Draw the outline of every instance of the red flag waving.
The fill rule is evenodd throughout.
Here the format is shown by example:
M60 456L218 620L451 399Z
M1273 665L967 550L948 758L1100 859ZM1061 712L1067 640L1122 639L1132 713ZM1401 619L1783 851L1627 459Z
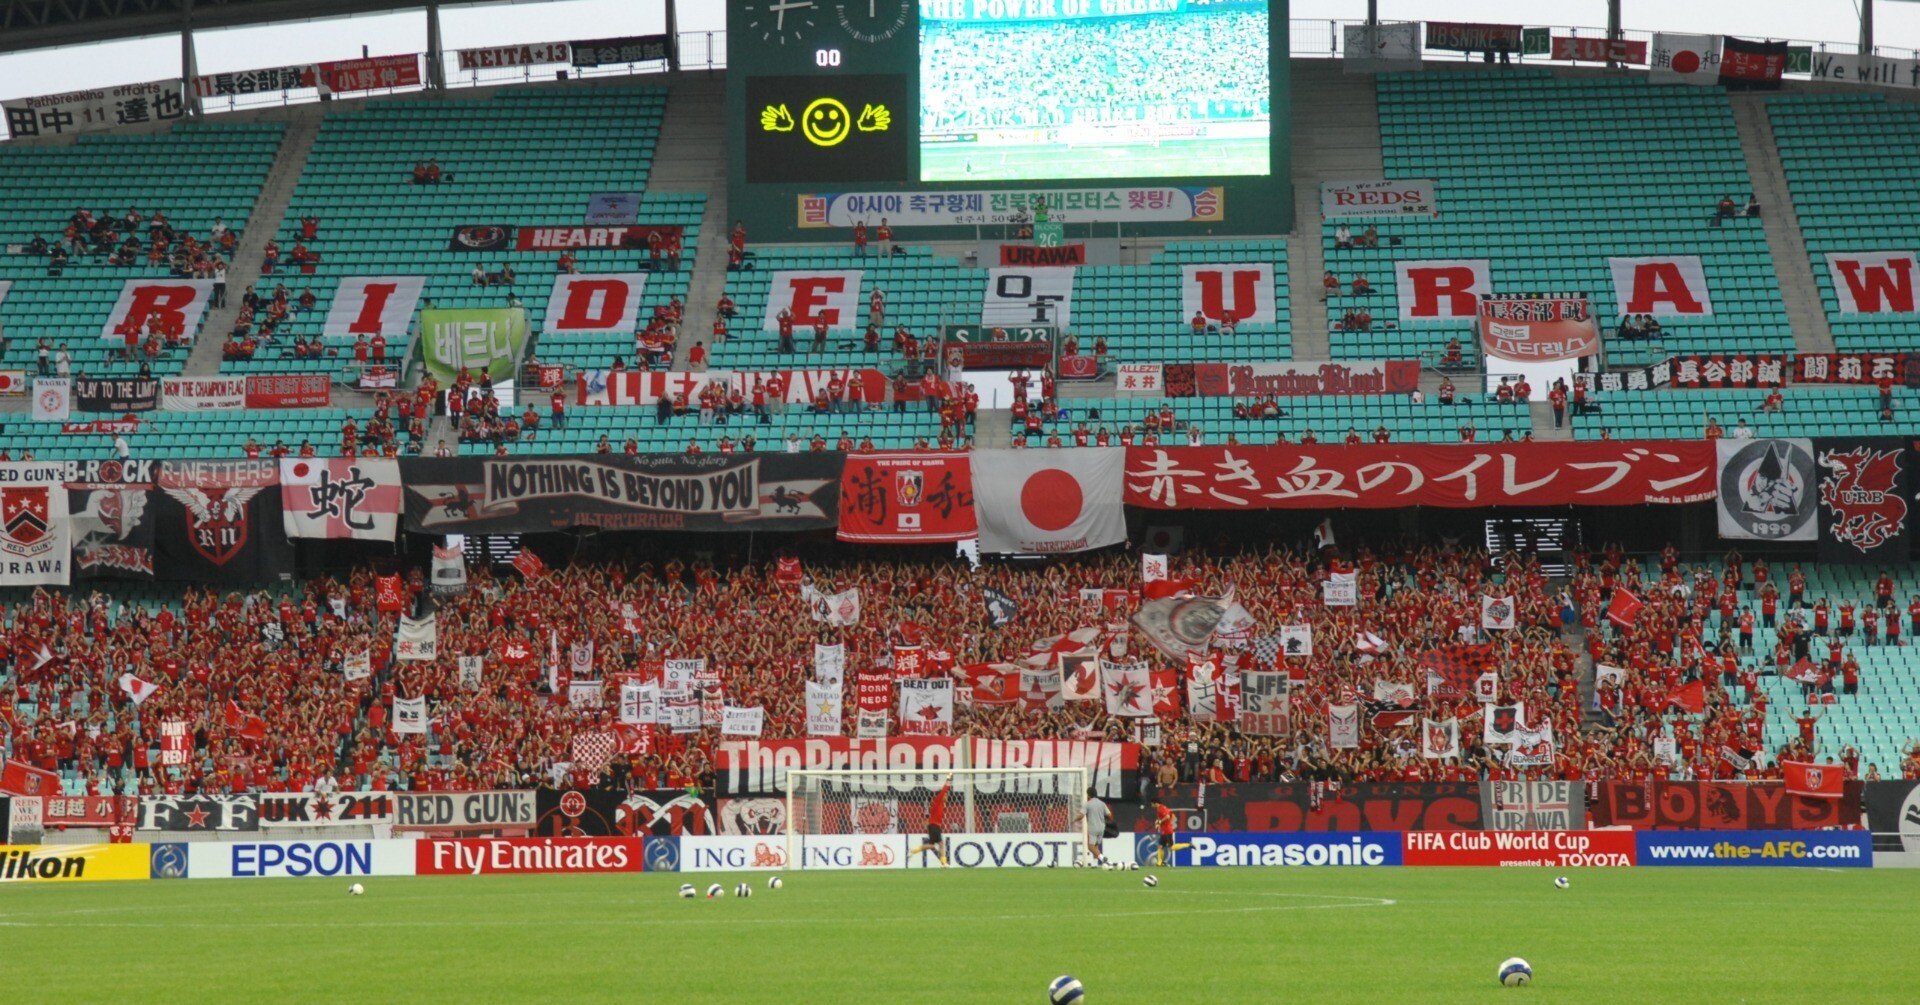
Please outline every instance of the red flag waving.
M402 581L399 575L378 576L375 581L376 609L382 613L393 613L402 611L404 607Z
M1784 674L1787 678L1803 684L1814 686L1822 686L1829 682L1833 676L1831 672L1820 667L1807 658L1802 657Z
M1790 794L1807 797L1827 799L1839 799L1845 795L1846 769L1841 764L1822 764L1782 760L1780 764L1785 789Z
M1493 648L1490 644L1472 644L1454 643L1439 646L1422 654L1417 664L1427 675L1429 693L1458 697L1470 695L1476 679L1494 667Z
M522 549L516 556L512 563L514 567L526 579L530 580L539 578L546 574L547 568L542 560L530 550Z
M1634 626L1644 605L1643 601L1624 587L1617 587L1613 590L1606 614L1608 620L1623 628L1630 628Z
M1668 693L1668 703L1679 707L1689 713L1698 714L1704 712L1705 702L1705 686L1703 681L1697 680L1675 688Z
M228 728L239 733L242 737L253 740L265 740L267 733L267 724L265 719L258 715L244 711L234 700L228 699L225 711L225 722Z

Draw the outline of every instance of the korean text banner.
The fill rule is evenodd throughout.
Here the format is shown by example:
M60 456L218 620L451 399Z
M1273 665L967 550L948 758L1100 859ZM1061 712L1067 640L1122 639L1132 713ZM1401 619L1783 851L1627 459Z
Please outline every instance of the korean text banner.
M402 459L406 530L431 533L524 533L586 526L618 530L809 530L834 526L837 518L843 453L792 454L535 457L505 459Z
M1127 448L1124 502L1147 509L1391 508L1418 504L1455 508L1546 505L1635 505L1701 502L1715 496L1715 455L1710 442L1652 441L1593 441L1572 443L1303 445Z
M443 383L452 383L462 370L486 371L496 381L512 379L527 336L527 322L524 308L429 309L420 311L419 329L422 355L428 371Z

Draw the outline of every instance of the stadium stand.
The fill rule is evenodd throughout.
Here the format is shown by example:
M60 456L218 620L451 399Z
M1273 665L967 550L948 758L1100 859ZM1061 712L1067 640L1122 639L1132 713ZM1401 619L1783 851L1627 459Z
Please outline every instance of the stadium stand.
M1765 389L1625 392L1606 396L1603 414L1575 418L1574 431L1576 439L1600 439L1604 434L1616 439L1694 439L1704 436L1709 419L1718 424L1725 435L1732 436L1743 421L1753 437L1856 436L1907 435L1916 428L1920 391L1893 387L1894 420L1881 420L1879 391L1871 387L1799 386L1783 389L1779 411L1767 411L1762 407L1770 393Z
M1787 351L1794 345L1760 220L1739 218L1711 227L1715 204L1725 195L1741 201L1751 190L1731 107L1719 88L1648 84L1640 79L1557 78L1545 70L1512 69L1496 74L1453 72L1382 74L1377 83L1383 160L1388 178L1433 178L1441 194L1436 218L1385 221L1379 247L1335 249L1336 220L1321 225L1325 262L1344 285L1364 274L1374 292L1357 297L1347 291L1326 300L1334 358L1437 358L1446 339L1457 336L1475 356L1470 320L1399 320L1400 304L1394 288L1395 262L1487 258L1494 292L1573 291L1589 293L1602 326L1619 315L1608 267L1608 256L1699 255L1713 295L1715 313L1708 319L1672 319L1660 344L1621 340L1607 329L1606 350L1613 365L1643 364L1677 352ZM1366 309L1374 320L1369 331L1342 331L1335 325L1347 309Z
M218 220L236 237L246 229L257 195L280 146L285 127L279 123L182 123L163 134L87 135L70 145L30 146L14 143L0 149L0 247L22 246L22 252L0 255L0 279L13 284L0 307L0 324L8 336L0 367L38 372L37 345L43 339L50 344L55 370L62 347L70 357L69 371L97 376L132 376L142 360L157 376L180 372L188 348L159 345L155 354L128 362L102 331L127 280L173 275L170 257L185 252L189 236L202 246L210 242ZM81 209L113 225L104 244L81 235L81 249L64 248L65 266L53 268L52 250L70 240L63 234ZM165 215L175 236L163 258L154 262L152 219L157 213ZM110 261L129 235L139 242L130 264L116 265ZM139 214L139 225L130 231L122 227L129 210ZM47 252L32 253L36 239L47 242Z
M1066 445L1072 445L1071 430L1083 424L1095 430L1133 429L1137 435L1148 427L1148 416L1165 409L1175 417L1172 430L1161 430L1161 445L1187 444L1189 431L1197 427L1204 444L1215 445L1233 440L1245 444L1269 444L1283 434L1289 442L1300 443L1309 432L1319 443L1343 443L1350 430L1365 442L1374 442L1378 430L1384 429L1390 442L1460 442L1464 427L1471 427L1478 441L1521 440L1532 436L1532 422L1525 405L1465 398L1452 407L1412 403L1398 396L1296 396L1276 400L1280 414L1268 418L1235 414L1237 405L1243 412L1247 403L1228 398L1148 399L1068 399L1062 402L1068 414L1056 423L1046 424L1047 433L1061 433ZM1029 446L1042 445L1030 438Z

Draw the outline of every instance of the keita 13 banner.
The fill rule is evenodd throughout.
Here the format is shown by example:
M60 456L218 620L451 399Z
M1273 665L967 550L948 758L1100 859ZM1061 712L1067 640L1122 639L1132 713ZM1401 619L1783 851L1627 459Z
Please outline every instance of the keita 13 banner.
M413 533L525 533L587 526L613 530L812 530L836 525L843 453L823 452L799 454L596 456L496 459L403 459L406 529Z

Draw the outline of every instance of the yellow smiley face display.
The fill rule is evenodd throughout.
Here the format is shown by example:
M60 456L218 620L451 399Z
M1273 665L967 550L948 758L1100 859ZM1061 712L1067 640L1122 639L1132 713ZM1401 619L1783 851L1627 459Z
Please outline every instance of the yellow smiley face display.
M847 108L840 100L830 97L821 97L806 106L801 118L802 133L809 142L821 147L832 147L843 141L852 129L852 118Z

